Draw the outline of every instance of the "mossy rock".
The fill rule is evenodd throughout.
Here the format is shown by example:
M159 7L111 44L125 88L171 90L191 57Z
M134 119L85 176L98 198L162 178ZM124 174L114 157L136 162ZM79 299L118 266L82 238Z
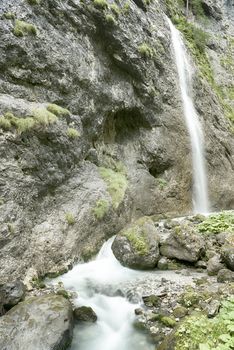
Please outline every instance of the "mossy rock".
M116 237L112 245L112 249L114 254L119 261L125 266L132 268L141 269L149 269L154 268L157 264L159 257L159 250L158 246L159 240L156 229L152 220L148 217L144 217L139 219L134 223L130 225L121 231Z

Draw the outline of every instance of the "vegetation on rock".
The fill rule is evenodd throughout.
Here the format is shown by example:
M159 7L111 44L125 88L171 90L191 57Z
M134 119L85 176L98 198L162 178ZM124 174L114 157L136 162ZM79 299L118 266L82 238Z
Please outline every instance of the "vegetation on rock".
M26 35L35 35L37 34L37 30L35 26L29 23L16 19L15 21L15 25L13 31L14 35L20 37L22 37Z
M96 204L95 208L93 210L94 214L97 219L101 219L105 216L109 209L109 202L107 200L101 199L97 201Z
M221 212L223 213L215 214L210 216L205 220L201 223L198 226L199 231L203 233L211 233L230 232L234 233L234 213L230 212Z

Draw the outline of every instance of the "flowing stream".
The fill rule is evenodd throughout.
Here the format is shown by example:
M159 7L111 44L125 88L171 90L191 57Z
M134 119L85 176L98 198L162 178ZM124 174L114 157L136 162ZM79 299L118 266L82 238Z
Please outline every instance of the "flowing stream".
M143 273L125 268L117 261L112 252L111 247L114 238L112 238L104 244L95 260L89 262L84 264L78 264L70 271L58 279L64 283L65 288L78 292L77 304L81 306L91 306L98 316L97 322L93 324L79 324L75 329L73 342L71 348L73 350L141 350L145 349L152 350L155 348L147 339L145 335L136 331L133 326L133 322L135 318L134 310L139 307L139 303L134 304L130 302L119 293L120 284L136 278Z
M191 142L192 153L193 171L194 186L193 193L193 201L194 211L205 214L209 212L209 206L207 184L207 178L206 174L203 141L203 134L201 125L196 111L194 106L192 94L192 72L193 70L190 64L183 41L179 32L168 18L169 26L170 26L172 42L174 50L176 63L179 79L180 88L184 111L184 114Z

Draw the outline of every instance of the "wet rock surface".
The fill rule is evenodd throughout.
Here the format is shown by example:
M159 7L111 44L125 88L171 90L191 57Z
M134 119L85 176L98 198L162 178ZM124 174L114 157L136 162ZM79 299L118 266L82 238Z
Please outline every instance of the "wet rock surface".
M6 314L0 318L0 348L6 350L38 349L43 350L66 350L70 343L72 338L73 325L72 308L70 302L61 296L53 295L46 295L39 297L32 297L20 303L14 307Z
M83 306L81 307L75 308L75 310L73 312L74 317L76 321L92 322L96 322L97 320L97 316L93 309L91 307Z
M10 283L11 282L1 285L0 286L0 308L2 308L2 313L3 313L11 308L20 302L24 297L26 292L26 288L24 284L19 280L14 281Z

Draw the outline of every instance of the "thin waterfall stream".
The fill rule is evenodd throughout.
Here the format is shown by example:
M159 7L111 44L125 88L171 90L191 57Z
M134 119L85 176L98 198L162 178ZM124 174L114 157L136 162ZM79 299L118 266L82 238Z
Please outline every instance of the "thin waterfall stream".
M192 94L192 75L193 69L189 62L189 60L184 43L179 32L172 23L168 17L169 26L170 26L172 42L174 50L176 63L178 74L185 119L189 134L191 143L192 153L193 175L194 184L193 193L193 204L195 213L201 213L205 214L209 212L209 205L207 183L207 179L205 163L203 134L202 127L199 121L199 117L194 106Z

